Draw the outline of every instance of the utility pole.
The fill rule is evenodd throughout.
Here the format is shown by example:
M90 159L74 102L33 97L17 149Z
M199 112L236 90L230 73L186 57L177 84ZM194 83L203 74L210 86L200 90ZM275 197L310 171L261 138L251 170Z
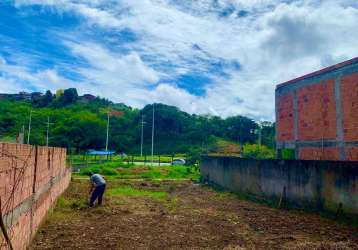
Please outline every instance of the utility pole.
M17 138L17 143L24 144L24 137L25 129L24 124L21 129Z
M151 153L151 164L153 167L154 153L154 126L155 122L154 121L155 117L154 113L155 115L155 103L153 103L153 107L152 120L152 138Z
M109 109L108 107L107 120L107 125L106 140L106 152L108 151L108 147L109 135L109 126L110 118ZM108 155L107 156L108 158Z
M30 144L30 140L31 128L32 112L34 111L30 110L29 120L28 129L28 133L27 144Z
M144 119L142 114L141 129L141 150L140 148L141 156L142 158L143 154L143 147L144 135L144 131L143 133L144 129L144 123L145 125Z
M262 143L262 124L263 123L259 122L259 130L258 133L259 131L258 139L258 143L260 147Z
M48 148L49 140L49 130L50 124L53 124L51 123L50 122L50 118L48 115L47 123L45 124L47 124L46 139L46 145Z

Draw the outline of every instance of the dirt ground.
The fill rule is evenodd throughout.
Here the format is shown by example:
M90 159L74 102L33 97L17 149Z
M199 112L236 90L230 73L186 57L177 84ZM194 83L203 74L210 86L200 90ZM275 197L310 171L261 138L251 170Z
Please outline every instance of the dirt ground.
M120 186L131 186L137 189L153 192L162 191L168 194L164 200L156 199L145 196L120 196L106 195L104 206L90 209L84 205L88 186L87 182L75 180L71 185L52 213L37 234L30 249L180 249L352 249L358 249L358 229L346 226L318 216L297 211L278 210L267 206L239 199L233 195L214 191L210 188L187 181L163 181L159 182L145 181L112 181L109 188Z

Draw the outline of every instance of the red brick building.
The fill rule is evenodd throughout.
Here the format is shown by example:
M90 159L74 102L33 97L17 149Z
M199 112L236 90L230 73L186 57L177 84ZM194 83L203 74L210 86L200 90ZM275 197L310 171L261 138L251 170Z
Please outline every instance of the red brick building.
M358 161L358 57L321 70L278 85L276 88L276 133L277 149L279 156L286 150L293 150L296 159L319 160L339 160Z

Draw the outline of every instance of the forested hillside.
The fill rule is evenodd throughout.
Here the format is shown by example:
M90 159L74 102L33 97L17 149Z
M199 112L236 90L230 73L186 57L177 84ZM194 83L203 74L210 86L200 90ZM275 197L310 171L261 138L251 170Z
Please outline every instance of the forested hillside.
M32 125L30 143L41 145L46 144L46 137L47 119L50 118L49 141L49 146L58 146L81 149L101 149L105 148L107 118L108 109L110 114L109 149L119 152L134 153L139 153L141 136L141 121L144 120L144 152L149 154L151 143L152 115L152 105L147 105L141 110L129 107L124 104L116 104L108 100L99 97L86 99L78 96L76 89L68 89L53 95L49 90L43 95L38 93L25 100L12 97L11 95L0 97L0 140L14 140L21 130L25 129L25 143L27 138L29 118L32 110ZM164 154L183 153L193 150L201 152L206 152L215 149L216 142L229 142L235 144L253 144L258 143L260 131L258 123L249 118L241 116L236 116L223 119L216 116L188 114L175 107L162 104L155 104L155 152ZM261 135L262 144L272 148L274 141L274 127L272 123L266 122L262 124Z

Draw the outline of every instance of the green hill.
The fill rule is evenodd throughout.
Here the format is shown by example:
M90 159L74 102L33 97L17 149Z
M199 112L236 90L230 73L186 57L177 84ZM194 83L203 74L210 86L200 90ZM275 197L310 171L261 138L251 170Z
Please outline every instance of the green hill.
M43 95L39 93L34 93L25 97L17 95L0 95L0 139L13 141L21 130L25 128L25 143L27 138L30 111L32 110L32 124L30 144L45 145L46 137L47 120L50 116L49 145L73 148L80 150L91 149L101 149L105 148L107 117L107 113L110 109L109 149L119 152L134 153L140 153L141 127L141 120L144 119L144 152L149 154L151 145L152 113L152 105L147 105L141 110L129 107L124 104L117 104L99 97L85 96L79 97L75 88L57 92L57 96L48 91ZM155 107L155 154L186 153L193 150L206 153L219 140L242 144L252 144L258 142L258 124L252 119L242 116L236 116L223 119L216 116L188 114L175 107L157 103ZM273 148L274 128L272 123L266 122L262 129L262 143L269 147Z

